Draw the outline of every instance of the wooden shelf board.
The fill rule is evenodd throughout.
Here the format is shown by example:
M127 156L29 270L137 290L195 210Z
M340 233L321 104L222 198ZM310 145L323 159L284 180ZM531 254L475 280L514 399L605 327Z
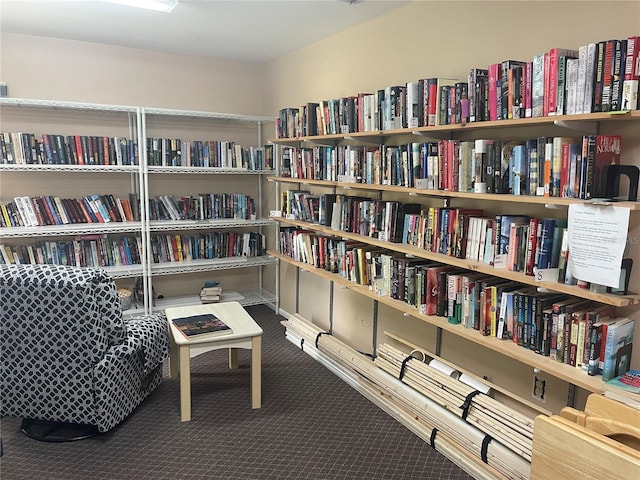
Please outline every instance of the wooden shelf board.
M628 208L632 211L640 211L640 202L617 202L586 200L574 198L547 197L504 194L481 194L470 192L457 192L441 190L431 190L392 185L385 185L361 183L351 183L332 181L274 176L267 179L271 181L285 183L295 183L338 188L383 191L438 198L462 198L480 201L503 202L544 205L562 206L567 207L572 204L583 204L587 203L602 204Z
M387 130L368 132L356 132L345 134L338 134L275 139L269 139L270 143L286 145L296 142L306 141L312 143L316 141L321 142L324 138L338 141L345 138L356 139L378 138L382 141L385 137L417 133L425 134L443 132L449 132L453 133L471 130L494 129L535 126L548 126L553 127L558 122L569 124L573 122L601 122L627 120L640 120L640 110L622 112L611 112L570 115L561 115L507 120L472 122L464 124L442 125L401 129Z
M589 376L578 368L556 362L547 357L537 354L533 351L517 345L510 341L481 335L476 330L465 328L459 324L450 324L446 318L420 314L417 307L389 297L377 295L366 286L354 283L336 274L331 273L308 264L296 261L287 256L275 251L268 251L267 253L301 269L315 274L319 276L393 308L399 311L447 331L532 367L540 369L560 379L592 392L603 393L603 383L600 376L595 377Z

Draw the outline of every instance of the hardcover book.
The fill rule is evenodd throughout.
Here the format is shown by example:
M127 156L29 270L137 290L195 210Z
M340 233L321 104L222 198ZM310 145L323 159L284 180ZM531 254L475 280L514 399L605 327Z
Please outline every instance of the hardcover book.
M214 314L209 313L177 318L172 320L173 323L184 336L188 339L199 337L201 336L214 337L233 333L232 329Z
M610 380L627 372L630 368L633 340L633 336L635 321L629 318L621 318L616 321L608 325L605 343L604 361L602 375L604 381Z

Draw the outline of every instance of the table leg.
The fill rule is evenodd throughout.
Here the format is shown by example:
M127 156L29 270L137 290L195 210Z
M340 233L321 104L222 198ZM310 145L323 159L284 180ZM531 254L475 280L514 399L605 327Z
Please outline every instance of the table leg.
M251 394L252 408L254 409L261 408L261 336L256 336L252 338L251 363Z
M191 421L191 401L190 368L190 348L187 344L179 347L179 365L180 387L181 422Z
M179 355L178 348L174 341L171 338L170 342L170 346L169 369L169 377L174 378L178 377L179 373Z
M238 368L238 349L236 348L229 348L228 351L228 359L229 367L230 369L234 369Z

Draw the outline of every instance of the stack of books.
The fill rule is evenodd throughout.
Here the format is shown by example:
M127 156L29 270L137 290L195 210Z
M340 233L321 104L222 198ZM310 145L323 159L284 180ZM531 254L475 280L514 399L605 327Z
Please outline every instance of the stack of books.
M222 293L222 289L218 281L206 281L203 286L200 293L201 302L204 304L215 303L219 302Z

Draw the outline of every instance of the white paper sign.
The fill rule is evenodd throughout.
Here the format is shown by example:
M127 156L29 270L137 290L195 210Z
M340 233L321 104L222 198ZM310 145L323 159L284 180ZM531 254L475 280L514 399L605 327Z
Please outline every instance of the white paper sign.
M622 207L593 205L587 204L573 204L569 206L568 219L569 243L569 257L568 268L574 278L611 287L618 287L620 276L622 258L626 244L629 221L629 209Z

